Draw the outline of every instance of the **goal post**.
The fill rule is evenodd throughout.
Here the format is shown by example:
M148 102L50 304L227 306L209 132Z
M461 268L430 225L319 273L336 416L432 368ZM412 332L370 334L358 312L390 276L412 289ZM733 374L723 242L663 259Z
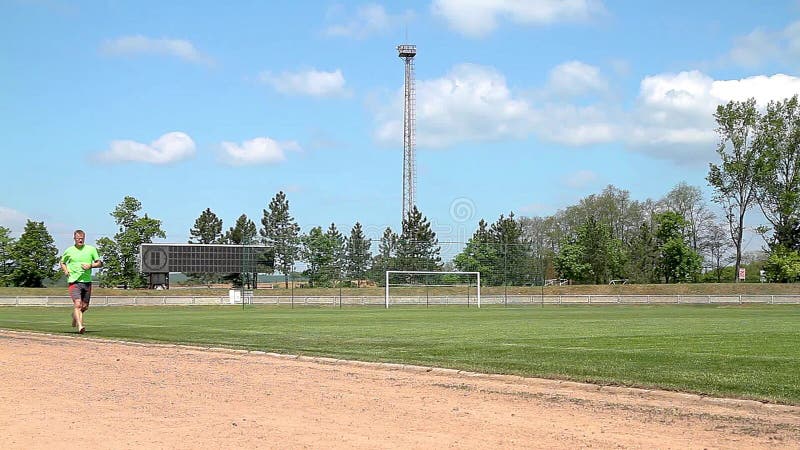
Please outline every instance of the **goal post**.
M481 308L481 291L480 272L443 271L413 271L389 270L385 272L385 307L389 309L390 290L390 286L393 286L390 279L392 275L408 275L412 277L419 275L435 275L444 276L448 275L459 276L474 276L475 280L477 307ZM394 286L410 286L407 284L394 284ZM451 285L436 285L436 287L449 286L453 286ZM430 286L425 284L417 284L416 286ZM466 286L469 290L470 283ZM467 301L467 305L469 305L469 298Z

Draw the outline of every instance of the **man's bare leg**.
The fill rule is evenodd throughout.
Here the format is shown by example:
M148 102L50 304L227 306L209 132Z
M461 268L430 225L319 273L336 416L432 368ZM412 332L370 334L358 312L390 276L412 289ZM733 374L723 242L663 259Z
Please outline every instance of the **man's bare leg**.
M80 323L78 327L79 331L79 333L83 334L85 330L85 326L83 323L83 314L87 311L89 307L89 303L87 302L83 302L82 300L81 304L80 313Z
M79 333L83 326L82 314L83 308L80 300L74 300L73 319L74 326L78 327Z

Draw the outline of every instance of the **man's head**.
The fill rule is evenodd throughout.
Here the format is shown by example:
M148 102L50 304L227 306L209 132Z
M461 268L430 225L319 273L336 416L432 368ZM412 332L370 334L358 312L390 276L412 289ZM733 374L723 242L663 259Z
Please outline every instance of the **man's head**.
M75 247L80 248L84 245L85 241L85 232L82 230L75 230L74 235Z

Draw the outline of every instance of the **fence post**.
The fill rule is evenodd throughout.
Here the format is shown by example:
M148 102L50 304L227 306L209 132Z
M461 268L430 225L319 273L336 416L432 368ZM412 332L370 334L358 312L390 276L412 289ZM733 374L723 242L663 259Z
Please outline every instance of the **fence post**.
M742 304L742 296L740 293L738 297L739 303L740 304Z

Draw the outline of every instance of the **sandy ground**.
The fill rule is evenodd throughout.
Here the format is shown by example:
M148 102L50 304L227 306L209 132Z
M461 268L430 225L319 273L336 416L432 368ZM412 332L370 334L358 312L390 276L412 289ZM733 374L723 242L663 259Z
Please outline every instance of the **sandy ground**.
M549 448L800 448L800 408L669 392L612 387L509 376L496 376L408 366L372 364L197 347L137 344L78 337L0 331L0 449L67 448Z

